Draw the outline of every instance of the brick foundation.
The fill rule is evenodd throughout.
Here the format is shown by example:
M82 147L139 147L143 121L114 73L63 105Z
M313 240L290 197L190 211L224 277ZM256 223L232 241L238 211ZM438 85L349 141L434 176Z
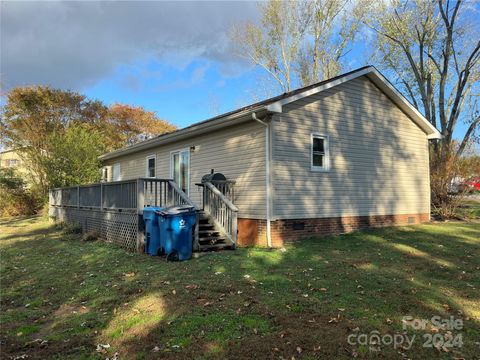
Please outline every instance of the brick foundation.
M281 247L284 243L296 241L305 238L321 235L347 233L357 230L378 227L417 224L429 221L430 217L428 213L422 214L383 215L365 216L358 216L327 218L293 219L271 221L271 234L273 247ZM238 220L238 244L241 246L266 246L266 220L258 219L248 219L242 218Z

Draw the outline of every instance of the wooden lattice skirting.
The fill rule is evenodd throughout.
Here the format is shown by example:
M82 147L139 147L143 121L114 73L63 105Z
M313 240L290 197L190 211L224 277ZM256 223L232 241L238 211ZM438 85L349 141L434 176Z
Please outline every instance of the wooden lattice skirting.
M53 218L57 221L64 222L70 225L77 225L82 227L83 233L94 232L107 241L114 243L122 247L132 251L136 250L138 236L140 230L139 221L139 217L136 212L132 211L104 210L96 209L68 207L50 206L49 212L49 216Z

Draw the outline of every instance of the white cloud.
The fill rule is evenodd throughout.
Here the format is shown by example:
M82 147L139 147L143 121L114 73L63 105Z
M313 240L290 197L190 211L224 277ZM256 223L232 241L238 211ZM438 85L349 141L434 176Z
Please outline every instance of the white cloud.
M77 89L92 85L112 72L117 66L131 64L153 56L176 66L186 66L197 57L218 62L225 73L237 73L241 63L231 50L227 34L232 23L257 19L256 7L254 2L162 2L158 1L80 2L1 2L1 81L3 89L24 84L49 84L57 87ZM126 78L125 85L136 87L136 82ZM197 75L201 77L206 69L199 69Z

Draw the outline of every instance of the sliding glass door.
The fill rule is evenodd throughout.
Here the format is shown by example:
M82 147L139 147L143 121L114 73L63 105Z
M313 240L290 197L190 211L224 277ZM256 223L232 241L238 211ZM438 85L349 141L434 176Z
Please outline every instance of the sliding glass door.
M171 153L171 172L173 179L182 190L188 195L189 193L189 186L190 164L190 153L188 149L176 151Z

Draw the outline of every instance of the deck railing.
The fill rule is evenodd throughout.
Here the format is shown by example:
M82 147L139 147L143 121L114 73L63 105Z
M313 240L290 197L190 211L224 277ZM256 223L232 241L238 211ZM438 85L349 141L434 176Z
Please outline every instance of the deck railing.
M142 210L147 206L154 206L165 207L183 205L187 205L198 208L172 179L143 178L129 180L101 183L54 189L50 190L49 195L50 215L60 220L81 225L84 231L94 230L113 242L117 242L127 248L142 251L144 242ZM198 244L198 222L194 236L195 244Z
M235 195L234 188L235 190L235 181L233 180L210 180L209 182L213 185L226 197L233 203L234 203Z
M198 208L183 191L178 186L172 179L141 178L137 179L93 184L62 188L52 189L50 192L50 206L74 207L81 208L116 209L124 211L137 209L141 214L145 206L154 206L165 207L179 205L189 205Z
M204 189L203 194L203 204L205 213L215 222L215 225L221 229L233 244L236 244L237 240L237 225L238 209L227 196L211 182L203 182ZM232 199L233 197L233 189L232 191Z

